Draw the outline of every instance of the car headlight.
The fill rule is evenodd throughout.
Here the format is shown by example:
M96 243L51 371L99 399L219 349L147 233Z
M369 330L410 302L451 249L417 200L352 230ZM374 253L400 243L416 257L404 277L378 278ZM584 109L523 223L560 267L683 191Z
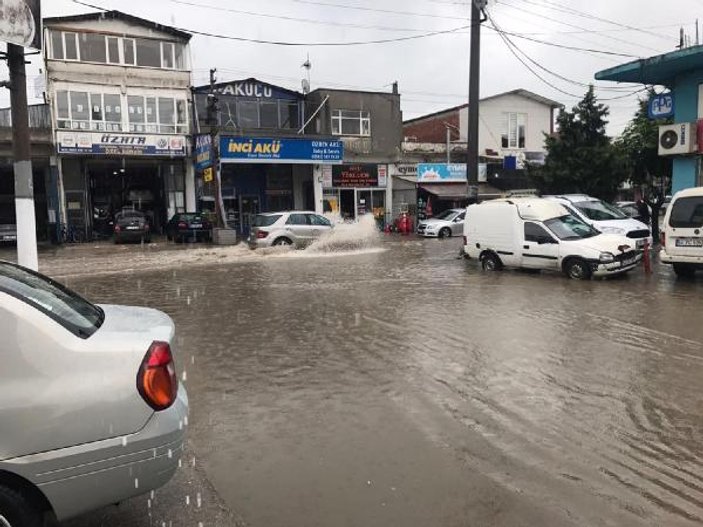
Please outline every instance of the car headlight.
M599 230L604 233L608 234L621 235L625 235L627 231L624 229L616 227L608 226L604 226L606 227L599 227Z
M603 263L611 263L615 261L615 257L613 253L607 252L602 252L599 257L600 262Z

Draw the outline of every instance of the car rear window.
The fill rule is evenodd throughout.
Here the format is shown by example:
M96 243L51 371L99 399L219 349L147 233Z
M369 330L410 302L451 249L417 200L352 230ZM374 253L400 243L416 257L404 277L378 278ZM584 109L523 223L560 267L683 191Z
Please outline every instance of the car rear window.
M270 226L277 222L281 217L283 215L257 215L254 219L254 227L265 227Z
M40 274L25 269L10 263L0 262L0 291L16 298L34 307L60 324L69 331L80 338L87 339L97 331L104 321L104 314L102 310L60 284Z
M676 228L696 228L703 227L703 196L696 196L677 199L674 203L670 217L670 226Z

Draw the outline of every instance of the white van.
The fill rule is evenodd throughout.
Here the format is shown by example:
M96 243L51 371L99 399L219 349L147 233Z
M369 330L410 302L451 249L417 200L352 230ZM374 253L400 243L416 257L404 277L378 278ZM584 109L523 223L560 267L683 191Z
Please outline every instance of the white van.
M602 234L573 215L563 206L555 202L539 198L518 198L489 201L467 207L464 228L464 252L468 258L479 260L485 270L497 270L506 267L561 271L573 279L583 279L620 274L634 269L642 259L642 252L637 250L633 240L620 235Z
M579 194L572 194L568 195L544 196L544 198L564 205L570 213L605 234L613 234L622 235L632 239L637 249L643 250L647 242L651 248L653 242L650 227L644 223L629 216L617 207L590 196Z
M667 264L673 264L674 271L678 276L689 277L693 275L697 269L703 269L703 186L680 191L673 198L664 217L661 244L660 261Z

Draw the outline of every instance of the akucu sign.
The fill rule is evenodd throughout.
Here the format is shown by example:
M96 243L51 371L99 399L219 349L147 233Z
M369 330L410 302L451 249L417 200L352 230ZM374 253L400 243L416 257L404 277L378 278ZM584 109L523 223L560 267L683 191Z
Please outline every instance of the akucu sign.
M273 98L273 88L264 84L252 82L242 82L240 83L234 83L223 86L220 92L223 95L228 95L238 97L267 98Z

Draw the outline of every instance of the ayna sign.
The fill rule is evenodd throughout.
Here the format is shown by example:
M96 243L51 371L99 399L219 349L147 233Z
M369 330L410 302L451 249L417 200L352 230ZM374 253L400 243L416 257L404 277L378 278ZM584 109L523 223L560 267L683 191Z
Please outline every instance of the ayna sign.
M221 162L226 163L260 163L283 164L341 164L344 156L344 147L342 141L331 139L317 139L313 140L280 138L276 139L267 138L239 137L222 137L220 141Z
M648 111L650 119L663 119L673 117L675 112L674 101L674 97L672 93L663 94L652 96L649 102Z

